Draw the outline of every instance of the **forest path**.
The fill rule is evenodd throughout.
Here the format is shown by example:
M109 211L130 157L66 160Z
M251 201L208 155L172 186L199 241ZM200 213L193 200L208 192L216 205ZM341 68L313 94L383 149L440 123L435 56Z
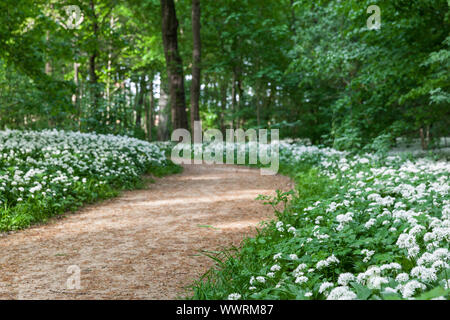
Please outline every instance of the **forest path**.
M259 170L227 165L186 165L183 173L159 179L145 190L127 191L117 198L86 207L75 214L69 214L63 219L52 219L48 224L13 233L0 235L0 299L173 299L187 293L182 289L212 266L212 260L199 254L199 250L215 250L232 245L238 245L245 235L253 234L258 223L273 217L273 209L254 199L260 194L274 194L276 189L287 190L294 186L288 178L281 176L261 176ZM81 289L68 289L67 280L77 274L68 273L68 266L79 266Z

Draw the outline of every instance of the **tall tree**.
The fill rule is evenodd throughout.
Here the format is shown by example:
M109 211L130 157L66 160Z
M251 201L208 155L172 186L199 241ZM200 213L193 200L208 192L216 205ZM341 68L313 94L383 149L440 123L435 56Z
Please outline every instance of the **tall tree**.
M138 89L138 83L136 83L136 92L137 96L135 108L136 116L136 128L141 128L142 124L142 112L144 105L145 101L146 87L146 82L145 75L141 75L139 79L139 92Z
M168 104L169 106L168 100L169 98L167 92L167 79L161 75L160 80L160 89L159 93L160 95L158 106L159 111L158 116L158 140L163 141L170 139L169 133L168 126L168 113L169 115Z
M98 88L98 78L96 68L96 60L98 56L98 35L99 29L98 18L95 9L95 0L90 0L90 5L92 24L93 39L93 43L89 59L89 79L91 86L91 97L94 107L97 109L100 96Z
M193 130L194 126L194 122L200 120L199 109L201 78L201 12L200 0L192 0L192 21L193 43L193 50L192 73L192 77L190 97L191 105L191 129Z
M172 121L172 125L173 129L183 128L188 130L188 125L186 108L184 79L182 59L179 52L178 45L178 29L179 23L176 14L174 0L161 0L162 26L162 33L166 62L168 78L169 78L169 86Z
M152 141L152 137L153 119L153 113L155 105L154 92L154 88L153 75L152 77L151 75L150 80L148 95L148 99L146 111L145 116L146 114L146 121L147 139L148 141Z
M226 131L225 124L225 114L227 105L227 101L228 85L226 77L225 79L221 81L220 85L221 103L221 109L219 123L220 128L221 132L225 135Z

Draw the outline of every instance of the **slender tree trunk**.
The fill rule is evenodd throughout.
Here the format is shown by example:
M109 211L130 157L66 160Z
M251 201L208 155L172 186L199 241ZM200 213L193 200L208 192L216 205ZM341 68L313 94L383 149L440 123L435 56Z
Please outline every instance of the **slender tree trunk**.
M169 81L170 101L172 112L172 121L173 129L181 128L188 129L188 125L186 107L183 68L182 60L178 48L178 39L177 32L179 24L176 15L174 0L160 0L162 11L162 35L168 75Z
M257 106L256 110L257 122L257 126L260 127L261 121L260 117L261 117L260 115L261 111L261 107L262 101L258 99L259 101L256 102L256 108Z
M99 30L97 18L95 11L95 4L94 0L90 0L90 6L92 17L92 28L95 44L89 58L89 74L91 89L91 97L93 106L97 109L98 105L99 96L98 87L98 77L96 73L96 61L98 54L98 50L97 46L98 42L98 28Z
M52 68L50 60L47 60L45 64L45 73L50 76L52 73ZM48 44L50 36L50 32L48 30L46 33L46 40L47 44Z
M203 90L204 94L204 98L203 102L206 108L208 109L210 105L210 96L211 98L210 90L209 86L211 81L210 77L207 75L206 74L203 81L204 85L204 89Z
M237 83L237 79L236 68L234 68L233 71L232 90L232 110L233 116L232 125L233 129L236 128L236 124L235 126L236 121L237 105L237 89L236 85Z
M227 98L228 84L226 80L222 82L221 89L221 105L220 124L220 128L223 134L225 135L225 115L227 103Z
M426 127L426 133L424 133L424 129L422 128L420 128L420 134L422 150L427 150L429 145L430 139L430 127L428 124Z
M169 139L168 121L169 109L168 111L169 103L169 98L167 94L166 85L166 80L161 76L160 87L159 109L158 120L158 139L161 141L165 141Z
M243 86L241 77L240 72L238 72L237 87L237 88L239 92L239 102L237 105L237 114L243 108L244 94ZM238 114L237 121L237 128L239 129L241 125L241 120Z
M155 103L154 100L154 91L153 93L154 88L153 81L153 77L150 82L149 89L149 95L148 104L146 110L146 119L147 139L148 141L152 141L152 137L153 117L153 112Z
M90 82L93 86L97 85L98 79L97 75L96 74L96 64L97 52L95 52L90 56L89 61L89 72Z
M45 70L45 74L51 77L52 71L51 63L48 57L46 57ZM51 127L53 126L53 124L51 116L49 116L48 119L48 126ZM50 32L48 30L46 33L46 38L47 46L49 41L50 35L49 37Z
M262 81L257 81L256 85L257 91L256 96L255 94L256 103L255 101L256 107L256 115L257 125L259 128L261 121L261 110L263 106L265 95L264 89L264 85Z
M73 65L74 69L74 76L75 92L72 96L72 101L74 106L77 111L77 112L78 120L77 118L79 130L81 130L81 110L79 98L79 66L81 65L76 62L75 61Z
M424 133L424 132L423 128L420 128L420 134L421 142L422 150L425 150L426 148Z
M47 59L45 65L45 74L49 76L52 74L52 67L51 62L47 55ZM50 36L50 32L48 29L46 32L46 39L47 49L49 46ZM54 6L52 5L54 4L50 4L50 10L54 11L53 10Z
M144 103L145 92L146 86L145 76L141 76L139 86L139 94L137 91L138 97L135 109L136 115L136 126L137 128L141 128L142 124L142 111Z
M111 44L109 44L108 49L108 56L107 71L107 75L106 96L107 100L106 113L107 123L109 123L110 119L111 99L111 80L112 60L112 52L113 48L112 48ZM115 15L111 14L110 21L110 26L111 30L110 32L112 35L113 31L115 22L114 16Z
M79 110L79 124L80 132L82 129L82 123L83 111L85 96L85 89L83 80L79 76L79 84L78 88L79 100L78 106ZM80 71L77 72L80 74Z
M122 125L123 123L123 128L127 128L128 126L128 108L127 110L128 102L128 96L127 91L128 93L128 87L124 79L122 79L123 87L123 118ZM123 75L122 76L123 78Z
M261 113L261 117L264 122L264 124L267 124L267 120L265 116L265 110L269 109L272 104L272 102L274 98L274 91L271 83L268 88L269 92L269 94L267 97L265 93L264 96L264 102L262 105Z
M78 98L78 94L79 76L79 72L78 67L79 69L79 64L76 62L73 63L74 77L74 83L76 87L76 89L75 93L72 97L72 101L75 107L76 105L77 107Z
M193 55L192 74L191 93L190 91L191 99L191 131L194 127L194 121L200 121L199 108L200 95L201 75L201 35L200 31L201 27L201 15L200 0L192 0L192 20L193 42Z
M264 82L261 82L258 86L258 90L259 94L257 96L256 109L257 123L258 127L261 125L262 121L261 122L263 115L264 111L268 106L270 102L271 97L271 93L270 93L268 98L267 94L267 90L271 90L269 86L269 89L266 88Z

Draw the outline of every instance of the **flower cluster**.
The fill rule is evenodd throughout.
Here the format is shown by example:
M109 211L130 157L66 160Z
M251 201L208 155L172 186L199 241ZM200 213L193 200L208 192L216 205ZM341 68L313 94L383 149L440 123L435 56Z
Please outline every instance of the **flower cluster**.
M240 286L240 293L244 298L265 299L443 299L449 299L450 254L449 250L450 228L450 165L448 161L423 158L414 159L403 155L389 156L380 156L372 154L353 155L331 149L280 142L280 163L286 173L296 178L297 192L287 209L277 214L278 221L271 222L254 240L246 241L242 248L238 264L242 271L233 263L233 271L225 270L235 282L240 281L239 286L231 281L234 291ZM255 282L250 290L248 281L238 275L247 273L253 277L270 275L264 283ZM271 265L275 259L277 267L272 270ZM296 231L288 232L288 226Z
M130 187L140 179L140 175L153 167L163 167L167 165L164 148L160 146L135 139L120 136L89 134L49 130L39 132L6 130L0 132L0 230L14 229L25 226L32 222L43 219L44 211L50 215L83 203L95 200L95 196L99 197L107 197L113 188Z

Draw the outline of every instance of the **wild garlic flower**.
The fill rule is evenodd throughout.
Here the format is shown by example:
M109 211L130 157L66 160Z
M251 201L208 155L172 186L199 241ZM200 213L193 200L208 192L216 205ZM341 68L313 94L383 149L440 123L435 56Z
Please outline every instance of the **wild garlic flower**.
M316 268L319 269L326 267L327 267L331 264L336 263L336 264L340 262L339 261L334 255L331 255L331 256L324 260L319 261L316 265Z
M412 280L404 285L405 286L401 286L400 290L402 294L403 298L409 298L413 296L417 290L425 290L426 288L426 286L416 280Z
M275 272L281 270L281 269L280 265L276 264L274 265L270 268L270 270Z
M334 284L330 282L325 282L321 284L319 288L319 293L324 293L329 289L335 286L334 285Z
M351 273L343 273L339 275L338 280L338 284L340 284L342 286L347 286L350 282L355 280L355 276Z
M228 300L237 300L241 299L241 295L238 293L233 293L228 296Z
M304 276L300 276L296 278L295 283L298 284L302 284L307 282L308 281L308 277Z
M355 300L358 296L346 286L341 286L333 289L331 291L327 297L327 300Z

